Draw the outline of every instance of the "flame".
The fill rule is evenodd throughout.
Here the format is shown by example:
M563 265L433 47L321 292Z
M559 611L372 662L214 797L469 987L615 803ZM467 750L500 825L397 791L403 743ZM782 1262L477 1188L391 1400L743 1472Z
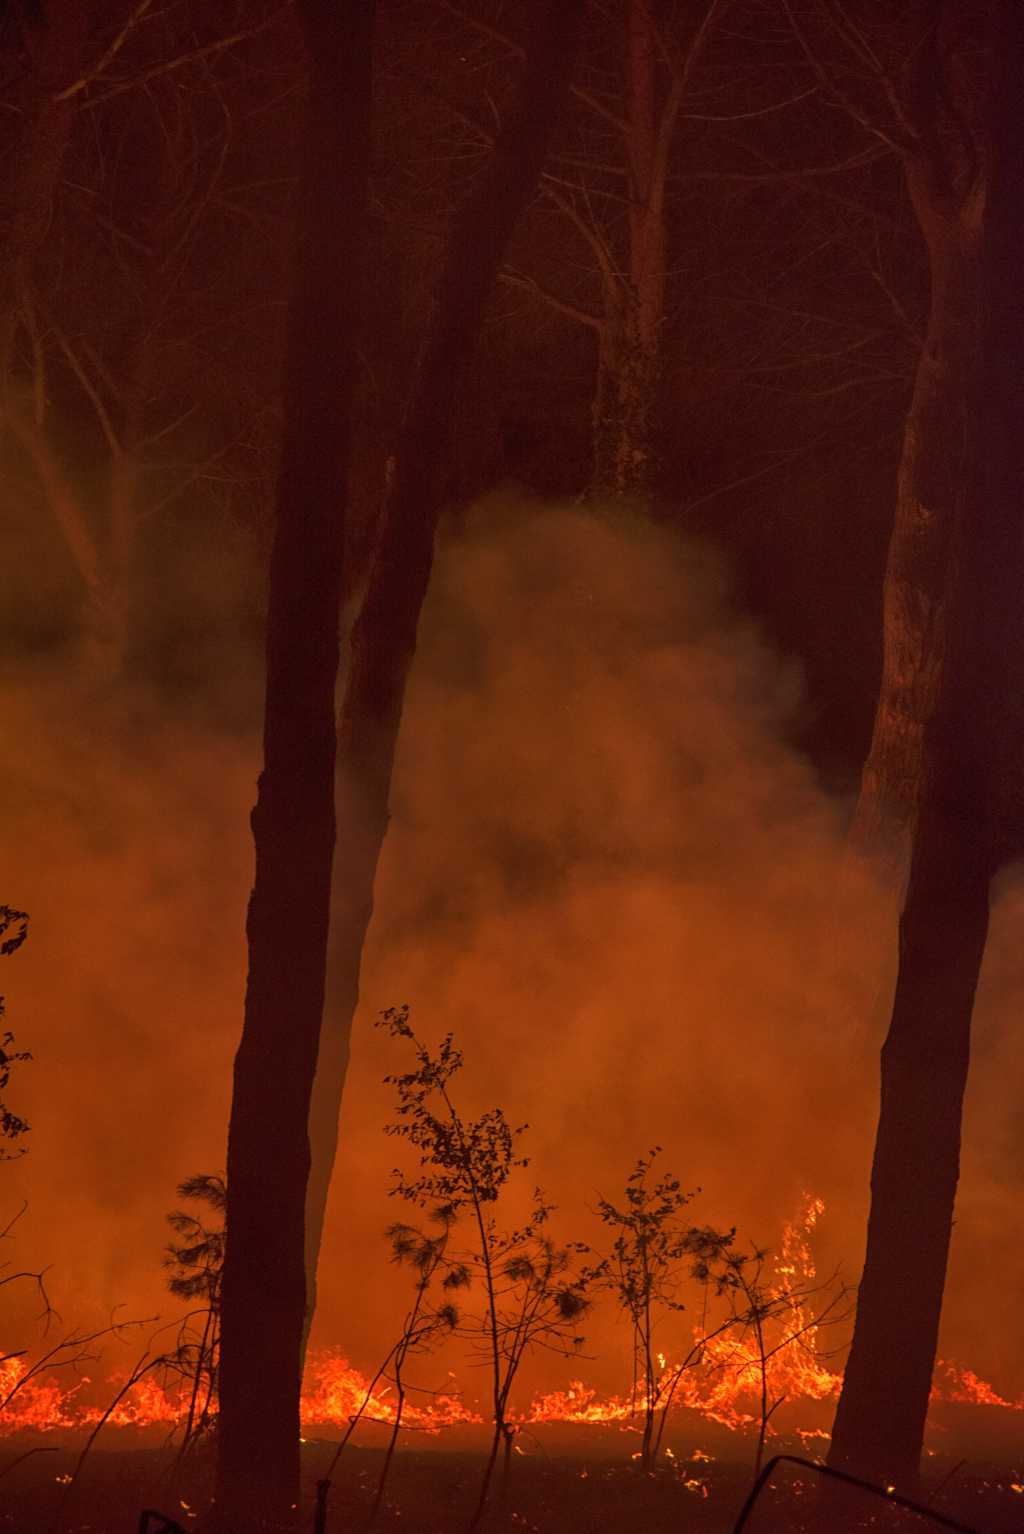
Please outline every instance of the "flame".
M636 1404L633 1398L615 1396L600 1398L596 1390L578 1380L573 1380L565 1390L557 1390L540 1395L533 1400L525 1418L526 1423L620 1423L632 1421L636 1414Z
M780 1398L819 1401L836 1395L842 1378L821 1365L814 1353L816 1328L797 1292L816 1276L809 1242L811 1233L825 1206L821 1199L807 1196L799 1218L786 1225L769 1287L771 1299L784 1302L783 1335L771 1338L770 1347L797 1333L797 1338L771 1355L766 1364L766 1387L772 1402ZM670 1395L674 1405L686 1406L733 1430L755 1423L760 1410L761 1361L755 1338L725 1334L705 1337L697 1329L698 1363L682 1370L664 1353L658 1352L659 1374L655 1387L655 1404L659 1407ZM645 1408L644 1398L614 1396L602 1399L581 1381L572 1381L566 1390L551 1392L533 1401L527 1420L533 1422L631 1423Z
M27 1429L42 1431L80 1426L82 1410L76 1399L81 1390L89 1384L88 1376L79 1377L72 1385L63 1384L53 1377L30 1376L29 1367L18 1358L9 1358L0 1363L0 1400L8 1401L0 1413L0 1431L7 1434Z
M147 1427L178 1424L187 1417L189 1390L183 1385L168 1391L153 1375L147 1375L133 1384L106 1419L108 1424L117 1427ZM103 1408L91 1408L86 1415L86 1422L97 1422L103 1414ZM124 1384L124 1376L114 1377L114 1384Z
M1012 1402L999 1394L992 1385L978 1376L973 1370L949 1361L937 1360L937 1369L945 1377L945 1384L933 1383L930 1399L935 1400L996 1407L1017 1411L1024 1411L1024 1397Z
M312 1361L312 1384L308 1383L302 1397L302 1419L305 1426L315 1424L347 1427L354 1416L361 1412L363 1419L391 1424L395 1420L397 1404L393 1387L386 1383L375 1387L338 1352L329 1352ZM434 1433L457 1424L481 1423L481 1416L465 1406L456 1391L428 1395L424 1404L406 1399L401 1419L411 1427Z
M801 1293L817 1275L809 1238L825 1207L822 1199L806 1194L799 1218L784 1224L781 1244L767 1289L771 1301L779 1303L779 1319L767 1322L772 1334L766 1341L768 1356L764 1363L764 1385L769 1401L823 1401L838 1394L842 1376L826 1368L816 1356L817 1327ZM728 1332L704 1339L695 1331L695 1341L701 1345L700 1364L682 1375L677 1392L680 1401L732 1429L751 1424L759 1418L762 1383L762 1360L754 1334L738 1337Z
M111 1428L172 1429L187 1419L190 1391L186 1381L163 1382L154 1371L137 1380L110 1411L86 1399L96 1393L89 1376L62 1377L34 1373L20 1356L0 1360L0 1403L0 1435L89 1428L105 1417ZM837 1395L842 1377L824 1366L815 1353L816 1327L801 1295L816 1275L810 1239L825 1206L821 1199L806 1195L800 1215L784 1227L780 1249L767 1285L771 1298L783 1302L767 1345L774 1350L765 1365L765 1385L769 1402L824 1403ZM670 1395L673 1409L686 1407L734 1431L755 1425L760 1418L761 1361L755 1337L725 1334L704 1337L696 1330L697 1357L693 1365L681 1370L668 1353L659 1353L655 1403L659 1410ZM335 1349L310 1359L302 1399L303 1427L347 1428L357 1415L367 1423L394 1424L397 1409L396 1390L385 1380L372 1382ZM548 1423L607 1425L634 1432L646 1404L635 1395L603 1395L582 1380L570 1380L566 1386L537 1395L516 1420L522 1426ZM484 1423L484 1416L464 1403L454 1382L449 1390L406 1397L402 1416L403 1426L433 1435L453 1426ZM970 1368L939 1359L931 1400L1024 1412L1024 1398L1010 1401ZM805 1443L830 1437L824 1426L791 1428ZM683 1487L703 1496L707 1489L679 1464ZM685 1465L710 1461L712 1456L696 1448ZM112 1375L104 1387L108 1395L124 1383L125 1376Z
M138 1379L109 1412L105 1406L84 1403L80 1397L92 1383L88 1375L80 1375L70 1384L62 1383L52 1376L35 1376L20 1359L7 1359L0 1366L0 1401L11 1396L0 1412L0 1436L27 1431L48 1432L58 1429L76 1429L93 1426L105 1417L108 1424L115 1427L145 1427L176 1424L187 1416L187 1390L180 1386L171 1392L150 1374ZM125 1383L127 1375L114 1373L105 1388L117 1392Z

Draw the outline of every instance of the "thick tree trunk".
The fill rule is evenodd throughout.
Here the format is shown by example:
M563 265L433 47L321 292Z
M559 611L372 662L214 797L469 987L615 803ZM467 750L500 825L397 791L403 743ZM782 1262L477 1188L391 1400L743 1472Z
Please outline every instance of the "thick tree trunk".
M884 583L883 672L871 743L851 835L856 849L905 866L918 805L925 723L933 713L943 669L950 616L947 588L953 530L964 487L966 414L973 406L966 393L975 365L981 208L977 198L948 214L928 206L928 191L922 184L915 199L928 245L931 285L929 320L906 425L897 486L897 502Z
M882 1053L880 1113L872 1172L868 1239L853 1342L834 1423L829 1464L910 1491L917 1479L936 1349L959 1167L962 1104L967 1078L972 1007L988 924L988 848L979 826L925 803L922 807L900 933L900 964L891 1023Z
M219 1520L233 1531L294 1524L299 1497L300 1361L305 1300L304 1213L309 1163L308 1115L322 1013L334 834L335 712L344 492L364 235L369 126L372 0L302 0L311 82L297 227L298 242L285 374L285 426L268 606L264 765L252 820L257 866L248 915L249 970L242 1038L235 1062L227 1158L227 1241L223 1276L217 1494Z
M647 503L657 486L656 421L661 373L661 357L657 331L645 327L633 294L607 301L599 346L598 377L592 414L594 467L591 493L596 496Z
M387 825L391 778L406 685L414 654L418 624L432 565L436 527L443 500L443 475L449 453L452 405L513 230L538 181L553 127L565 94L583 10L583 0L535 0L523 77L486 171L454 221L439 287L435 315L397 455L395 472L364 600L353 631L351 660L339 726L338 857L333 900L329 999L309 1124L313 1158L307 1209L307 1259L311 1284L311 1315L324 1212L337 1143L338 1122L352 1019L358 998L361 954L373 907L374 880Z
M866 1255L851 1353L836 1414L829 1463L910 1489L917 1480L937 1339L958 1176L962 1103L967 1080L973 1000L987 936L990 876L1020 835L1012 805L1020 779L1019 687L1021 674L1020 592L1024 583L1024 408L1019 383L1024 364L1024 313L1018 279L1024 252L1024 128L1018 108L1024 89L1024 11L1012 0L999 0L984 209L978 208L977 284L963 294L960 405L946 427L958 433L954 459L943 449L940 485L952 460L961 476L946 534L940 655L919 751L920 777L909 880L900 929L899 973L890 1029L882 1054L882 1088Z

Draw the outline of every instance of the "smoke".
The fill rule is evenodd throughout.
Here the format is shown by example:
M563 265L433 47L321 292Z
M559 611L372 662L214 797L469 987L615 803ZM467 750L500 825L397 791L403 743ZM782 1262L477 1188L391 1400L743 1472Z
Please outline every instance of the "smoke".
M468 1112L499 1102L514 1123L527 1122L524 1196L537 1182L559 1206L558 1233L590 1238L597 1197L617 1194L636 1157L657 1143L685 1186L703 1188L692 1215L770 1246L806 1191L826 1199L819 1266L859 1274L891 942L891 912L843 858L845 806L830 801L791 741L805 705L798 667L776 655L732 600L720 557L627 515L532 503L511 492L481 502L442 540L406 714L343 1116L343 1143L329 1212L315 1343L341 1345L359 1365L375 1362L400 1319L404 1281L388 1264L381 1229L400 1213L386 1196L400 1144L381 1135L392 1101L380 1078L408 1061L371 1023L380 1008L406 1001L427 1040L453 1030L468 1059L460 1087ZM18 1041L36 1054L7 1094L33 1123L29 1155L0 1171L8 1206L30 1205L18 1229L19 1263L52 1263L51 1288L76 1312L171 1313L158 1263L180 1178L222 1166L231 1059L240 1028L244 975L243 918L253 866L248 821L259 763L256 709L214 707L241 673L238 654L211 648L217 663L199 695L126 687L104 702L50 674L23 675L5 688L3 899L32 911L31 942L0 971ZM1022 1252L1011 1205L1020 1157L1020 1074L1009 1024L1022 977L1014 941L1024 890L1011 879L1001 900L981 1001L960 1216L942 1347L1013 1392L1024 1389L1024 1355L1012 1337ZM622 1386L615 1357L587 1366L591 1377Z

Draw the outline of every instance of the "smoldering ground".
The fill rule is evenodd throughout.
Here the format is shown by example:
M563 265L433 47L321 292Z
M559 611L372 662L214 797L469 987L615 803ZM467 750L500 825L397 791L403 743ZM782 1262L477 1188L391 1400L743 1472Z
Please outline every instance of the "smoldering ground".
M513 1122L528 1121L526 1191L538 1182L559 1206L558 1232L592 1237L597 1195L617 1193L637 1156L657 1142L685 1185L705 1189L692 1214L770 1245L806 1190L826 1199L818 1265L856 1278L861 1257L880 1044L893 939L891 914L843 855L846 806L829 800L792 742L805 700L798 666L773 652L734 604L720 557L624 515L534 503L508 492L477 505L442 540L407 709L343 1114L342 1145L329 1212L314 1345L339 1345L361 1367L376 1362L400 1317L406 1281L389 1266L381 1229L401 1213L386 1197L398 1147L380 1133L392 1101L380 1078L408 1062L370 1022L382 1007L406 1001L427 1040L452 1029L465 1050L464 1099L469 1112L499 1101ZM18 1042L35 1053L7 1094L33 1123L29 1155L2 1170L5 1207L29 1206L17 1230L19 1265L53 1264L49 1284L69 1315L172 1313L159 1262L178 1179L223 1164L231 1060L240 1029L245 966L244 913L253 866L248 821L259 763L254 655L218 646L192 688L128 685L98 697L56 666L24 668L4 687L3 898L32 911L32 939L0 972ZM1021 1062L1012 1042L1022 981L1017 941L1024 897L1006 875L981 994L960 1204L942 1346L1014 1395L1024 1390L1016 1295L1024 1266L1014 1190L1020 1167ZM621 1389L623 1354L608 1314L590 1326L593 1380ZM545 1378L565 1380L566 1364L551 1361Z

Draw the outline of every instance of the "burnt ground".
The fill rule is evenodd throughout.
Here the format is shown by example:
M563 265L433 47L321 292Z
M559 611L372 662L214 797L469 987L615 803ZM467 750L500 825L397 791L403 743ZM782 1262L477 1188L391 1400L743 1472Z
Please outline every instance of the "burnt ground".
M751 1482L751 1462L731 1458L667 1460L655 1475L641 1476L629 1459L632 1442L603 1428L522 1435L522 1452L513 1456L505 1517L496 1503L488 1528L510 1534L729 1534ZM198 1526L210 1493L211 1462L201 1458L173 1484L173 1452L164 1447L96 1446L67 1495L80 1448L50 1448L13 1464L28 1445L7 1440L0 1449L0 1534L136 1534L141 1508L154 1507L189 1526ZM405 1443L395 1459L385 1501L375 1525L378 1534L463 1534L475 1504L482 1462L478 1444L413 1442ZM1011 1490L1022 1482L1018 1468L935 1457L929 1461L926 1492L936 1510L985 1534L1023 1534L1024 1493ZM817 1476L780 1466L748 1523L746 1534L831 1534L837 1523L816 1497ZM380 1448L349 1446L334 1472L328 1506L328 1534L364 1534L383 1458ZM855 1523L874 1534L927 1534L939 1525L907 1514L880 1500L864 1498ZM307 1497L302 1529L312 1532L314 1488L334 1453L335 1444L311 1439L302 1450ZM800 1445L773 1445L801 1454Z

